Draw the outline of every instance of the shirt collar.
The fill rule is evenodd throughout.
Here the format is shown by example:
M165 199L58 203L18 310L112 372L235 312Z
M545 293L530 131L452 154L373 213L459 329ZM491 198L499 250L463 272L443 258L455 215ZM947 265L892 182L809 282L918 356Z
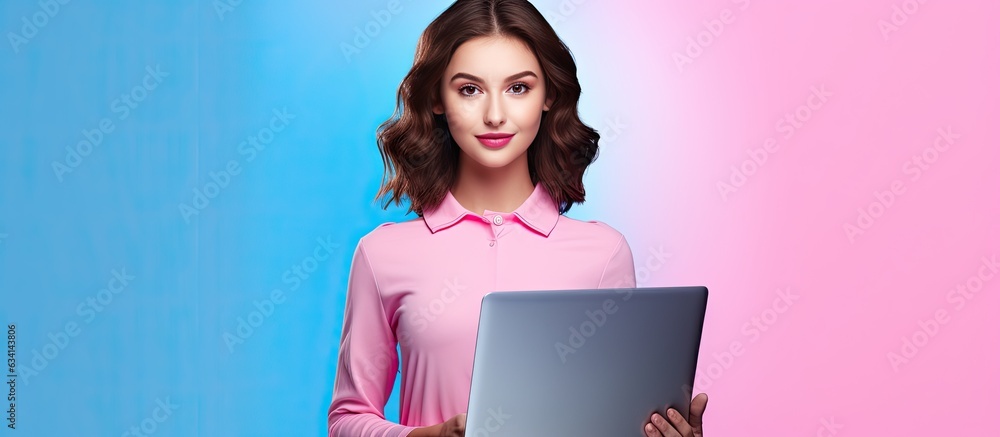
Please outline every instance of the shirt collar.
M547 237L554 227L560 214L551 196L541 183L536 184L532 193L519 207L512 212L523 224ZM451 226L462 220L465 216L470 215L476 218L482 218L482 215L471 212L461 205L455 198L449 189L442 201L436 208L424 211L423 218L430 231L434 233Z

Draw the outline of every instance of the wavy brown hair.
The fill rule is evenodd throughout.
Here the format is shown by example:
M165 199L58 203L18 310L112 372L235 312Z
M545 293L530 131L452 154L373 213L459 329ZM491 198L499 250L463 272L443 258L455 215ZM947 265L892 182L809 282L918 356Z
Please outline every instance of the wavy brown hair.
M539 11L526 0L458 0L430 23L418 41L413 66L403 80L396 95L397 105L393 115L377 128L377 142L385 167L381 186L375 200L385 197L384 210L392 200L397 206L405 196L410 200L409 210L422 216L424 210L440 203L457 179L460 149L451 136L444 115L433 113L432 107L440 98L441 80L453 54L461 44L473 38L490 36L514 38L524 43L533 51L543 71L548 98L553 99L550 109L542 114L537 136L527 150L530 177L533 184L542 183L558 206L560 213L566 213L574 203L583 203L585 199L583 176L586 169L597 157L599 134L580 120L577 107L581 91L575 62L571 53Z

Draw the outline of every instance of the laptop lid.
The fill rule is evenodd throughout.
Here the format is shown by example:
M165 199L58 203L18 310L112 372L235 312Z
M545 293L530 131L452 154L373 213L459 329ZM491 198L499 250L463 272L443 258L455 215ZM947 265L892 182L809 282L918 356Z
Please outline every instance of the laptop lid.
M642 428L654 411L663 414L668 404L687 417L697 362L708 292L705 286L608 289L491 292L483 298L476 345L466 431L466 436L614 436L643 435Z

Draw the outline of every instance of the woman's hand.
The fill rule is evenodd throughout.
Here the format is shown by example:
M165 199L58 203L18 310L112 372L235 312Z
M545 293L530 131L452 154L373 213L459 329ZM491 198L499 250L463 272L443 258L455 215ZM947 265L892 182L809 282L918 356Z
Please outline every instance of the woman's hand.
M658 413L654 413L651 418L651 422L647 423L643 429L646 436L653 437L703 437L702 418L707 405L708 397L706 393L701 393L694 398L691 402L689 410L689 414L690 422L686 421L676 410L668 408L666 419Z
M453 417L444 423L428 427L418 428L409 433L407 437L464 437L467 414L463 413Z

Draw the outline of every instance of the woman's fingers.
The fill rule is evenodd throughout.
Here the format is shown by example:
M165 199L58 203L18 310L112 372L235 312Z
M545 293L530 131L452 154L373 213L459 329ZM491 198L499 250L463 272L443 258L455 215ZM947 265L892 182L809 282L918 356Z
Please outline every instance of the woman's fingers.
M693 433L691 425L683 418L679 412L671 408L667 408L667 418L679 434L684 437L692 437Z
M660 433L655 427L652 423L648 423L644 426L643 430L646 436L649 437L661 437Z
M694 429L696 433L695 435L701 435L702 425L702 418L707 406L708 398L707 394L703 393L700 393L692 400L689 414L690 424Z
M648 424L646 430L647 435L657 437L661 436L666 437L684 437L666 419L658 413L654 413L651 418L651 422L654 428L655 428L651 434Z
M702 418L707 406L708 398L707 394L701 393L692 400L689 410L689 421L684 419L679 412L674 409L667 407L667 419L657 413L652 414L650 422L644 428L645 434L649 437L703 437L702 422Z
M451 437L461 437L465 435L466 421L467 417L467 413L461 413L448 420L444 425L443 435Z

